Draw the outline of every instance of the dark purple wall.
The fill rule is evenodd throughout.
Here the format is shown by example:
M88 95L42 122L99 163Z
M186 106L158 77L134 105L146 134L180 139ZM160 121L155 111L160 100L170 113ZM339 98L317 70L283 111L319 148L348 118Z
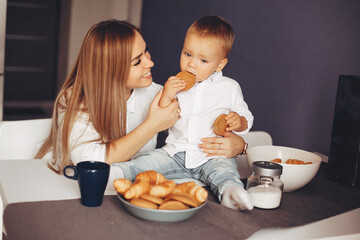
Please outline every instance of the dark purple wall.
M274 144L299 148L329 154L329 149L338 78L339 74L360 75L360 0L298 0L294 1L282 0L275 1L261 0L254 1L236 0L213 1L209 0L144 0L142 28L145 40L155 63L153 74L155 82L163 84L170 75L176 74L179 70L179 58L186 30L191 23L202 15L220 15L229 21L235 29L236 39L227 65L224 70L224 74L235 79L240 83L246 100L255 117L255 121L252 130L263 130L271 134Z

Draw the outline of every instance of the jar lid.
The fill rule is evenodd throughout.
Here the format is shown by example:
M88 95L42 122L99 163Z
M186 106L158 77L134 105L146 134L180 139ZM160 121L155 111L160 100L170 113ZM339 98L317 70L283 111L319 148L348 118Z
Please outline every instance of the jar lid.
M256 175L269 176L279 176L283 173L282 172L283 167L279 164L274 162L264 161L255 161L257 162L253 162L251 169Z

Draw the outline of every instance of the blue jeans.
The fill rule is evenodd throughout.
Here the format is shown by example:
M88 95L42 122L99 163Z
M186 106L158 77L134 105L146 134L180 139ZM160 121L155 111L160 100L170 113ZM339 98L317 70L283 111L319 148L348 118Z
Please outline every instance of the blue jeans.
M237 185L244 187L243 183L240 180L240 176L237 170L236 158L212 158L202 165L198 167L190 169L185 168L185 152L180 152L171 157L164 149L154 149L156 150L146 152L138 157L127 162L115 163L111 166L119 166L122 170L125 178L134 181L137 174L144 171L150 170L154 170L164 175L168 179L193 178L201 181L210 187L212 191L219 199L221 202L221 195L226 187L232 185Z

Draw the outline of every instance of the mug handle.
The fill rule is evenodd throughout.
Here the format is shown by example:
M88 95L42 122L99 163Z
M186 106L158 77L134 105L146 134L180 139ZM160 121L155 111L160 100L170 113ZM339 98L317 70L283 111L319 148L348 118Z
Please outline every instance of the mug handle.
M77 180L78 176L77 171L75 166L66 166L63 170L63 172L64 176L70 179L72 179ZM72 176L67 175L66 173L66 169L69 169L67 168L73 169L74 173L74 175Z

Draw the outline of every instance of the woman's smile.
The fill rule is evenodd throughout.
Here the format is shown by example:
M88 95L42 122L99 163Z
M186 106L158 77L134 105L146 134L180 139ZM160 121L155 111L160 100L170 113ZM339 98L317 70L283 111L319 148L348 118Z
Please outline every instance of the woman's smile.
M144 75L143 74L143 78L148 79L150 79L152 76L151 71L150 71Z

